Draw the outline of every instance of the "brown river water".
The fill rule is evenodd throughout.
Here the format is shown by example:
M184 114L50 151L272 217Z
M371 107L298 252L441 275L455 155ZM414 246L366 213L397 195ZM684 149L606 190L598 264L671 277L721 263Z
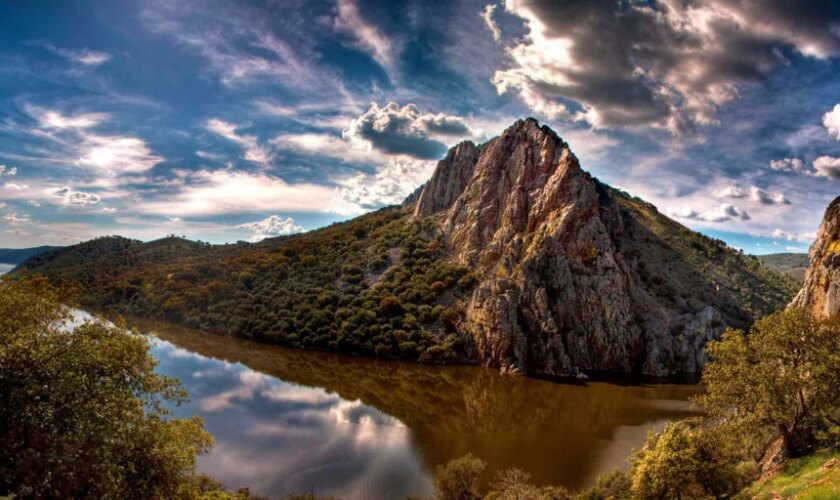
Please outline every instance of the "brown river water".
M178 416L200 415L217 442L211 453L200 458L197 467L232 488L248 485L254 493L271 497L306 492L350 498L386 499L433 493L431 475L437 465L469 453L488 462L487 479L497 471L515 466L531 474L533 482L579 489L592 485L597 474L624 466L629 451L641 445L648 430L662 428L667 421L691 415L688 398L701 392L698 385L619 385L608 383L565 384L523 377L502 376L495 370L469 366L445 367L366 359L265 345L198 332L166 324L135 322L143 332L154 331L158 337L152 349L161 373L181 379L192 400L175 411Z

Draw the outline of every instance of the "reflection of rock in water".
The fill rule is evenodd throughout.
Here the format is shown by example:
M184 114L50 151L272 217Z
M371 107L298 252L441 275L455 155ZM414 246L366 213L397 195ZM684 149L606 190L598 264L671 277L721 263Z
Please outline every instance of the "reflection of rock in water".
M242 363L252 369L290 382L324 389L350 401L358 400L396 418L410 428L415 442L428 468L470 452L488 461L491 471L515 466L529 471L537 482L580 487L599 469L605 452L615 453L614 435L617 429L634 428L689 414L686 398L699 390L696 386L619 386L602 383L567 385L526 378L500 376L497 371L475 367L446 367L372 360L270 346L193 331L183 328L137 321L141 329L153 329L162 339L204 356ZM626 443L628 449L641 443Z

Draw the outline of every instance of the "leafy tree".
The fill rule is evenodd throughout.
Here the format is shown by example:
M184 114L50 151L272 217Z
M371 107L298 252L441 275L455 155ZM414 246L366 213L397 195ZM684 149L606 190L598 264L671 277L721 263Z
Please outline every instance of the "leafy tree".
M183 419L168 418L167 404L179 404L187 398L177 381L154 373L155 361L148 352L147 339L117 326L95 320L73 325L58 291L41 278L15 280L0 278L0 402L0 493L39 498L176 498L184 481L192 475L197 454L207 451L213 442L199 418Z
M650 434L644 446L630 457L631 494L625 497L620 478L616 484L616 498L666 499L701 498L722 498L741 489L754 475L754 469L741 467L737 456L728 453L728 448L721 443L722 436L713 429L695 428L686 422L669 423L663 432Z
M824 320L816 318L803 309L789 309L768 316L756 322L747 334L738 330L727 330L721 340L710 344L707 351L711 359L704 372L703 379L708 392L698 400L711 417L748 431L753 436L776 432L782 439L787 456L796 457L808 452L817 444L820 434L840 424L840 323L836 320Z
M471 500L481 498L480 483L480 477L487 463L469 454L436 467L434 482L439 500Z

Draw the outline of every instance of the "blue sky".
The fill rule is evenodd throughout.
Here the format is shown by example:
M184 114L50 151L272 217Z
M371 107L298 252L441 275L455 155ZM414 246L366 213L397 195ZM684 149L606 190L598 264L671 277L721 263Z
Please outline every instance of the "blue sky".
M684 224L754 253L806 250L828 203L840 193L840 3L821 1L788 2L764 0L750 6L740 0L708 2L646 1L449 1L441 2L152 0L109 1L2 2L0 10L0 247L68 244L112 233L148 240L172 233L212 242L250 240L320 227L401 200L425 180L447 148L462 140L485 141L521 117L534 116L560 133L595 177L649 201Z

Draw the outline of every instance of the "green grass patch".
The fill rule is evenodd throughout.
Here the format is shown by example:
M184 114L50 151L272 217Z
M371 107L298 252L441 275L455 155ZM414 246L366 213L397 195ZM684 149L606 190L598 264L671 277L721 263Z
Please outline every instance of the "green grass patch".
M780 498L790 498L814 500L836 499L840 498L840 451L823 450L812 455L791 461L782 471L769 479L760 479L739 494L736 498L741 499L749 499L768 500ZM835 460L833 466L829 466L831 460Z

